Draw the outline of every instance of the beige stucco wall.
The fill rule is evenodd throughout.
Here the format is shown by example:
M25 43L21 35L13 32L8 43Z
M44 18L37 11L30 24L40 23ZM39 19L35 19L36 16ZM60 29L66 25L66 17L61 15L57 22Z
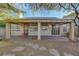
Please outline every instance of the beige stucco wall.
M20 36L24 35L23 25L24 27L24 25L20 24L19 26L18 24L18 30L15 30L17 25L15 24L11 24L11 35L14 36ZM28 32L28 35L30 36L34 35L32 36L36 36L38 33L37 27L38 28L39 27L35 26L31 26L33 25L28 26L28 27L27 29L27 25L25 25L25 30L26 34ZM41 26L41 35L45 35L49 36L52 35L52 27L46 26ZM67 30L67 33L69 29L69 25L67 24L63 24L65 25L60 25L60 29L61 27L64 28L64 26ZM62 28L62 34L60 35L63 35L65 33ZM35 30L32 28L36 28ZM46 27L46 31L45 29ZM28 31L26 30L28 29ZM60 31L60 33L61 33L61 32Z
M51 31L52 29L48 26L41 26L41 35L45 35L50 36L51 35ZM38 35L38 30L36 29L34 32L33 27L36 27L37 29L37 26L29 26L28 36L29 35L33 35L34 36ZM46 31L45 29L46 27Z
M69 24L65 24L60 26L61 27L60 30L60 35L63 36L68 36L69 34ZM62 28L62 29L61 30L61 28Z
M18 26L19 30L17 32L16 27L17 25L15 24L11 24L11 35L14 36L20 36L24 34L23 31L23 25L19 25ZM42 26L41 29L41 35L49 35L47 36L51 35L51 29L52 31L51 27L47 26ZM37 26L29 26L28 29L28 35L30 36L34 35L32 36L36 36L38 33L36 28L36 30L35 32L33 28L36 27L37 28ZM27 25L25 25L25 31L27 34ZM46 28L46 30L42 30L45 29Z
M5 28L1 28L0 26L0 36L4 36L5 34Z
M17 25L15 24L11 24L11 35L14 36L19 36L23 35L22 28L23 30L22 25L18 25L18 31L16 28Z

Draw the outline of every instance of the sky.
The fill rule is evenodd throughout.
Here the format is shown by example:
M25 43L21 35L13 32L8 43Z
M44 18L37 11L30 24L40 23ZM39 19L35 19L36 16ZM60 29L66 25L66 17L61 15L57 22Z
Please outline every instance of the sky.
M25 17L54 17L61 18L68 12L59 11L53 10L47 11L49 10L45 10L34 12L30 9L29 5L26 5L28 6L23 8L25 12L23 15Z
M25 7L21 8L25 11L23 14L23 18L30 17L54 17L61 18L66 14L68 13L66 12L61 11L51 10L49 11L44 9L40 11L41 10L39 10L35 12L33 12L30 8L28 4L27 3L27 7ZM10 15L14 16L18 15L16 13L12 12L10 12ZM19 8L19 4L16 4L16 7ZM1 20L3 20L1 16L0 19Z

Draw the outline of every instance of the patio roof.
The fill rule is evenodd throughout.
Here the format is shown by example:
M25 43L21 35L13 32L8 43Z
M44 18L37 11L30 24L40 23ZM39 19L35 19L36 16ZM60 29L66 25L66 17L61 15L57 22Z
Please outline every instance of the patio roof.
M50 17L26 17L28 18L24 18L12 19L7 19L6 22L11 23L23 23L36 22L54 22L61 23L59 22L64 23L72 22L72 20L70 19L62 19Z

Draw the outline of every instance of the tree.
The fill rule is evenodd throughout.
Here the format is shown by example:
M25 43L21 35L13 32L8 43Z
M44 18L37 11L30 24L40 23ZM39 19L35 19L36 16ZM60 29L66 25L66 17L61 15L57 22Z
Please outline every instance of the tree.
M15 12L19 11L18 10L15 5L16 4L8 3L0 3L0 12L6 11L7 10L11 10Z
M18 18L19 10L21 11L17 6L17 4L15 3L0 3L0 18L4 19L11 18ZM12 14L16 14L16 16L13 15L12 17Z
M59 3L59 6L63 8L65 10L69 10L67 11L71 10L74 11L75 15L74 20L73 20L76 26L79 28L79 23L78 25L79 21L79 3L74 3L64 4L66 5Z
M76 26L79 28L79 24L76 23L77 20L79 23L79 14L78 16L79 12L79 3L29 3L30 8L34 11L36 11L40 9L43 10L41 9L53 10L57 10L61 11L59 10L68 11L74 11L75 15L74 20L73 20ZM24 5L27 6L27 4Z

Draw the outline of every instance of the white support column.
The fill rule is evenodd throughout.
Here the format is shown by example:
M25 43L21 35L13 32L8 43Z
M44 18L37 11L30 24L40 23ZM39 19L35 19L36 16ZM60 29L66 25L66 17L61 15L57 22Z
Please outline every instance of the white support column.
M77 41L75 39L75 25L72 21L72 23L70 23L70 32L69 39L73 41Z
M52 35L52 25L50 24L48 24L49 28L50 35Z
M41 40L41 24L42 23L38 22L38 40Z
M64 35L63 34L63 25L60 25L60 36Z
M6 28L5 32L6 30L5 37L6 39L10 39L10 34L11 36L10 30L11 32L10 28L10 24L8 23L6 23Z

